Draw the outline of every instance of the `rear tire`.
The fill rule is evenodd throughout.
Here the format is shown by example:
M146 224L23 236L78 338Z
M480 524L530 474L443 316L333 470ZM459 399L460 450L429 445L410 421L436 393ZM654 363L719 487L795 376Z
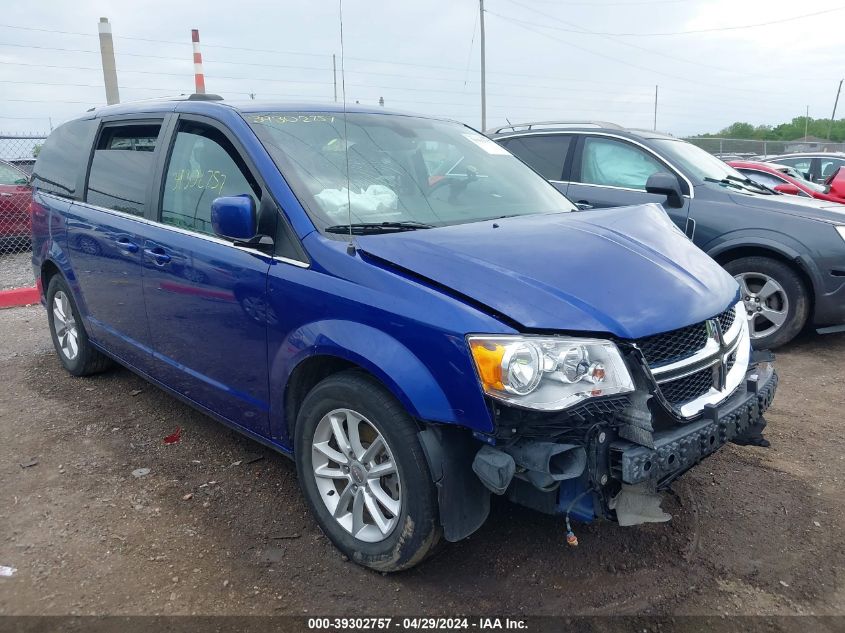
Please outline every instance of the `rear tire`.
M810 311L809 293L800 275L788 265L772 258L760 256L749 256L730 261L724 267L740 284L741 295L748 317L752 346L758 349L774 349L792 340L803 328L807 321Z
M49 327L54 346L61 363L68 372L75 376L85 376L101 372L113 365L111 360L92 346L89 340L73 297L67 283L59 274L55 274L49 281L46 297Z
M337 548L356 563L381 572L394 572L410 568L419 563L434 550L441 537L436 493L418 437L418 428L406 411L384 387L361 371L349 370L328 377L310 391L300 408L295 428L295 457L299 481L306 500L320 527Z

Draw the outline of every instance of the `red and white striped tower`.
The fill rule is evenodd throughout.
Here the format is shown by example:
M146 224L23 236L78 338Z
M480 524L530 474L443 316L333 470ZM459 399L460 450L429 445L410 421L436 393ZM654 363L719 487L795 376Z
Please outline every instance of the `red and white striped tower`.
M205 86L201 51L200 53L199 34L198 29L192 29L193 58L195 74L195 92L199 94L205 94Z

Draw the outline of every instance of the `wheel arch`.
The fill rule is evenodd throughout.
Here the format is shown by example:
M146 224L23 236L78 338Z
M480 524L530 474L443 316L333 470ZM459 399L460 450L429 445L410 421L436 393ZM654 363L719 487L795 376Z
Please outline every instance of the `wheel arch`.
M416 355L399 341L381 330L357 322L333 320L312 323L289 334L280 346L276 358L271 359L270 384L284 387L271 389L271 411L276 411L271 420L271 433L284 444L290 445L299 406L310 388L329 375L347 369L358 369L368 374L391 393L414 419L457 424L455 411L434 375Z
M716 262L723 266L729 262L740 258L753 256L766 257L780 262L788 266L797 273L804 284L808 294L808 299L810 306L810 314L814 314L815 302L815 285L812 269L796 250L781 245L746 243L737 243L735 244L723 244L708 253Z
M40 283L43 290L42 291L46 299L46 294L50 281L55 274L63 275L62 271L54 261L47 259L42 263L40 273Z

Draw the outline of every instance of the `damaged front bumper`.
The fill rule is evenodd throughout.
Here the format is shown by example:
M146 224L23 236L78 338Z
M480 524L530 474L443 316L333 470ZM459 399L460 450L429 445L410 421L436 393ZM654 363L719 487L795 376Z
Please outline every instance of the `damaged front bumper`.
M612 476L623 483L631 485L654 481L658 489L663 488L678 476L725 444L742 435L757 424L773 400L779 378L769 362L758 366L747 374L745 383L730 398L718 405L705 407L701 418L696 421L677 426L670 430L654 433L654 448L649 448L621 439L610 443L610 463Z
M770 362L760 362L747 372L745 380L733 394L720 404L706 406L698 419L688 422L677 421L668 429L653 431L648 447L622 438L617 434L619 425L611 414L604 422L592 424L595 431L584 445L565 444L560 441L523 439L511 444L498 447L484 446L477 452L472 469L490 491L509 496L512 501L548 514L566 514L582 521L589 521L599 517L615 520L625 525L669 518L659 508L657 492L668 487L672 481L725 444L763 425L762 415L771 405L779 379Z

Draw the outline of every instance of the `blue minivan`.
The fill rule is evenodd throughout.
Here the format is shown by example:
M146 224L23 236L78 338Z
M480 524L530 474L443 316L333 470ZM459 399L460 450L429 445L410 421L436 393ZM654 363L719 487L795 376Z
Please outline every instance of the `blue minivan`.
M295 459L301 489L323 532L352 560L379 571L398 571L419 563L443 541L459 541L483 525L494 493L542 512L564 515L572 544L571 517L583 522L602 517L624 525L667 520L659 496L678 476L730 441L746 443L759 436L778 381L770 357L753 351L736 282L683 235L657 204L581 213L554 187L503 148L469 127L449 121L377 110L316 105L232 105L208 94L186 98L117 105L94 110L55 129L40 152L33 174L33 262L59 360L75 376L96 374L116 362L235 429Z

